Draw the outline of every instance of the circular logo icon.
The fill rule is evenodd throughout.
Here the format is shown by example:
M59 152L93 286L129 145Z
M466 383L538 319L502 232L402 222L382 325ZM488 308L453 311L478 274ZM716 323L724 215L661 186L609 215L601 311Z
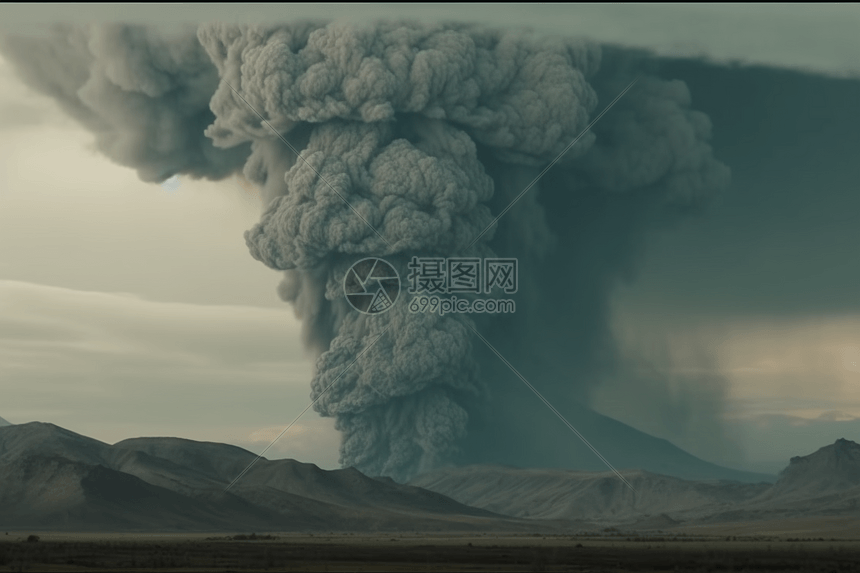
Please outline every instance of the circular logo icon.
M400 291L400 281L399 276L393 266L383 259L372 257L360 260L350 267L344 278L344 291L347 299L351 306L363 314L382 314L391 308L399 295Z

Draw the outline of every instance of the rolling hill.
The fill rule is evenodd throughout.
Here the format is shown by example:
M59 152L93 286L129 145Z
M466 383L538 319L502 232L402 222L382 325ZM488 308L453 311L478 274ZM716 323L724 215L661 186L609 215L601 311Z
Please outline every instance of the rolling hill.
M465 506L441 495L412 486L372 479L353 469L327 471L292 460L260 460L225 494L224 489L257 456L234 446L172 438L140 438L109 445L50 424L35 422L2 427L0 436L0 527L87 530L234 531L243 529L295 531L336 530L425 530L524 529L523 523L479 509Z
M520 518L581 520L644 527L658 515L661 525L761 520L796 517L846 515L860 516L860 444L841 439L807 456L793 458L774 484L764 483L753 484L728 481L690 481L640 470L629 470L621 472L636 491L631 491L612 472L591 472L550 469L525 469L485 465L440 469L417 476L409 483L440 493L465 504Z

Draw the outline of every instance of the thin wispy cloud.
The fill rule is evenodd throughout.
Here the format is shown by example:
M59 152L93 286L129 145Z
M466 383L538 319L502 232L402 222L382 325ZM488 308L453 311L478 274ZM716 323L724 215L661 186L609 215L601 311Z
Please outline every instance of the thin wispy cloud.
M249 445L256 441L247 428L259 432L293 415L294 406L307 401L307 384L312 370L301 349L298 326L289 308L281 311L250 307L151 302L132 294L87 292L0 279L0 391L3 415L20 422L35 420L49 421L107 441L132 437L135 426L142 434L152 434L154 422L162 434L204 437L205 432ZM326 444L334 433L325 423L320 438ZM313 454L305 437L300 452ZM314 424L317 416L311 415L307 423ZM312 459L329 459L325 456L310 455ZM288 442L282 452L292 451Z

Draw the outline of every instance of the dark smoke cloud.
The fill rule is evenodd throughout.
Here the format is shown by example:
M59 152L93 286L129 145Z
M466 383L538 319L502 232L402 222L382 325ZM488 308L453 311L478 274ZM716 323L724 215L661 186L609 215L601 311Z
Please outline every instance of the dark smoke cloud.
M67 32L53 40L12 40L5 47L33 85L54 95L99 135L102 151L152 179L178 171L219 178L244 163L244 175L263 189L267 205L259 223L245 235L252 256L286 275L279 291L303 321L305 342L318 357L313 398L337 381L315 406L322 415L335 417L343 438L340 461L369 473L403 478L457 456L466 461L505 447L491 429L519 398L499 391L498 379L506 374L473 338L469 325L502 333L504 354L554 399L587 401L592 389L619 364L608 325L608 300L615 283L633 273L645 229L666 225L702 204L728 183L728 169L711 156L709 118L690 109L690 95L684 83L645 77L474 248L468 246L519 192L582 131L601 104L611 101L633 78L635 58L582 42L490 31L470 26L385 23L365 27L304 23L269 27L202 25L194 36L163 39L139 28L123 27ZM370 317L349 311L340 289L345 271L358 257L382 255L406 275L405 264L413 255L516 255L521 263L516 315L489 318L409 313L405 299L384 315ZM303 154L300 161L233 91L232 86ZM133 115L138 108L166 127L162 133ZM347 366L384 330L385 334L340 378ZM58 81L49 78L59 61L69 70ZM528 439L528 425L516 429ZM59 45L71 51L54 56Z

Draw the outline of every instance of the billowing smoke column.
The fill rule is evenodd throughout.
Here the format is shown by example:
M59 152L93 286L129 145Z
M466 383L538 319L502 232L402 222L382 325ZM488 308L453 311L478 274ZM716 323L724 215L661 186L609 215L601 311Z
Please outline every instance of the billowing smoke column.
M556 398L588 401L589 392L613 366L613 346L607 323L608 297L617 281L631 272L645 231L699 205L728 182L728 169L711 156L708 118L689 109L690 96L684 84L645 77L503 218L472 247L472 242L541 170L577 138L601 105L610 102L631 80L631 56L582 42L537 38L461 25L378 24L371 26L306 23L277 26L202 25L195 33L166 37L138 27L116 26L61 31L54 39L7 39L4 50L31 84L53 95L98 135L99 148L114 160L137 168L145 180L160 180L178 172L218 179L244 165L244 175L263 189L267 206L259 223L245 235L252 256L286 275L278 291L303 320L305 342L318 358L312 392L318 413L334 417L343 436L341 462L370 474L404 478L455 457L465 460L494 444L466 443L474 427L491 425L515 398L493 393L499 369L471 333L470 324L488 333L508 359L537 384L556 389ZM362 315L350 309L341 291L345 271L364 256L382 256L405 274L411 256L518 256L521 276L516 315L490 317L409 313L406 295L385 315ZM301 153L301 160L270 130L270 124Z

